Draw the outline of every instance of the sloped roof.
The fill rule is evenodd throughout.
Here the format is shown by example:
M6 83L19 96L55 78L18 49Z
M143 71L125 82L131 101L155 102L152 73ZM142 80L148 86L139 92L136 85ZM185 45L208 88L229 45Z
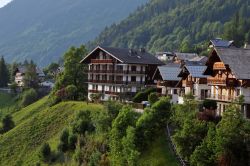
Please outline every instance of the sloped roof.
M132 64L149 64L160 65L164 65L164 63L162 62L157 58L151 54L145 51L133 50L135 49L120 48L106 47L98 46L98 47L94 49L91 53L84 58L81 62L82 63L88 58L92 55L92 53L99 49L103 50L104 51L117 59L123 63Z
M174 53L177 58L185 61L193 59L197 57L199 57L197 53L180 53L176 52Z
M237 79L250 79L250 49L236 48L228 48L218 47L214 49L217 53L217 54L221 60L224 64L229 66L229 67L235 75Z
M231 47L229 46L233 45L234 41L230 41L219 39L213 39L215 40L210 40L210 46L211 44L215 47Z
M199 78L205 78L209 77L207 75L203 75L203 74L206 69L208 67L203 65L201 66L202 65L188 66L189 65L185 66L188 71L192 77Z
M18 72L24 74L26 73L27 68L24 66L19 66L17 69ZM36 67L36 74L37 72L38 76L43 77L45 76L44 72L38 67Z
M178 73L179 74L181 70L180 65L176 64L167 64L169 65L159 66L158 69L163 80L164 81L180 81L181 79L182 78L178 77Z

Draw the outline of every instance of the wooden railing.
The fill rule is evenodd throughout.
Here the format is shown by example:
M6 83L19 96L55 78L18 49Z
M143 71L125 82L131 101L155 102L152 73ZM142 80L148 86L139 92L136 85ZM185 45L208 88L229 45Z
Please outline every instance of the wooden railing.
M237 82L238 83L236 79L234 78L221 78L209 77L207 80L207 81L209 85L218 85L233 86L237 86Z
M213 69L216 70L226 70L226 68L223 62L216 62L215 64L214 62Z
M88 90L88 92L93 93L101 93L103 91L93 90Z
M88 72L91 73L109 73L124 74L145 74L145 71L132 71L118 70L103 70L89 69Z
M227 95L215 94L211 94L209 98L217 100L226 101L232 101L238 98L235 96Z
M107 91L105 91L105 94L111 95L115 95L117 96L121 93L119 92Z
M96 64L104 63L105 64L109 63L113 63L115 62L111 59L91 59L91 63L98 63Z
M214 85L226 85L226 78L222 78L208 77L207 79L207 83L211 85L211 84Z

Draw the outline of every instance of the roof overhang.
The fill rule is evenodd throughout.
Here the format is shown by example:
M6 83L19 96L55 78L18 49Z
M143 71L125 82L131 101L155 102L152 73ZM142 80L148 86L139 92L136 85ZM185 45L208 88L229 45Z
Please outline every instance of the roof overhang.
M119 59L114 55L104 49L100 46L98 46L93 50L85 57L80 61L80 63L84 63L93 53L99 49L103 51L108 54L122 63L123 63L123 61Z

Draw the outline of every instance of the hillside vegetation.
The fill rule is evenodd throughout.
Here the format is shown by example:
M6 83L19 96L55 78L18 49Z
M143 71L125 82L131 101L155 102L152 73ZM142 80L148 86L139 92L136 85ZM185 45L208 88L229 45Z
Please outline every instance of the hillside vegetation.
M151 1L129 16L129 17L118 24L114 24L103 31L95 41L90 44L93 47L98 44L102 45L111 46L135 48L145 47L153 53L157 51L164 51L168 50L172 51L177 50L188 52L195 51L199 51L207 48L207 44L203 44L213 38L221 37L230 40L235 40L238 46L242 46L245 41L249 41L250 34L249 31L250 1L248 0L209 0L211 1L203 0L151 0ZM198 45L199 45L193 48L192 45Z
M82 110L90 109L93 111L100 109L103 109L101 105L87 104L83 102L63 102L51 108L46 105L47 98L45 98L25 108L14 114L13 113L13 118L16 124L15 128L1 136L0 137L0 161L1 165L33 165L39 162L38 151L41 145L45 142L50 142L53 144L56 139L61 131L70 124L76 112ZM56 147L56 145L53 146Z
M72 1L66 0L44 0L40 1L26 0L15 0L3 8L0 8L0 25L1 29L0 34L0 55L3 55L9 61L22 60L31 58L41 66L45 66L53 61L57 61L64 51L73 45L78 46L87 42L95 38L105 27L126 17L139 6L148 0L106 0L104 4L102 0L76 0Z
M0 165L34 165L39 164L60 165L64 164L69 165L76 165L83 164L104 165L110 162L109 160L113 161L113 150L121 147L118 143L115 147L111 146L113 141L117 141L121 144L120 139L116 140L116 138L112 135L119 131L121 126L125 127L128 122L121 119L131 118L136 120L141 116L137 113L131 111L130 107L126 107L121 110L120 113L114 110L118 110L123 105L112 103L108 106L98 104L72 101L62 102L51 107L48 106L48 96L18 111L11 114L15 123L15 127L9 131L0 136ZM145 143L143 152L138 159L138 165L145 165L149 164L154 166L163 165L178 165L176 160L169 147L164 130L161 132L151 125L155 125L153 121L149 122L145 121L149 113L146 114L140 118L138 125L143 125L137 129L143 130L142 128L144 123L148 123L148 132L152 134L155 132L158 134L157 138L148 138L143 135L145 141L147 139L152 140L152 144ZM80 142L84 139L84 145L76 143L75 151L69 150L63 150L63 154L59 149L63 136L62 136L65 130L80 132L84 126L89 127L88 131L77 136ZM49 162L42 162L39 156L41 147L47 142L51 148L52 156ZM114 111L109 117L105 108L108 108ZM113 116L115 123L111 128L111 118ZM84 120L84 117L89 113L91 114L90 118ZM124 147L129 149L131 144ZM135 138L130 138L128 143ZM100 158L100 152L104 154ZM92 124L95 128L95 131L93 131ZM122 158L122 161L128 159ZM102 149L106 149L103 153ZM103 156L108 155L108 158ZM109 152L111 148L111 155ZM142 144L144 141L140 141Z

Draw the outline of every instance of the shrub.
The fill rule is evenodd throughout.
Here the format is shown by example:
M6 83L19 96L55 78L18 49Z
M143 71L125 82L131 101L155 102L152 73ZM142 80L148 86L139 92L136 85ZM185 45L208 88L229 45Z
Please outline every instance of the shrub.
M15 127L15 125L13 121L11 116L10 115L6 115L2 120L2 132L4 133L10 130Z
M68 145L70 150L75 150L76 149L77 137L75 134L71 134L68 139Z
M39 158L44 162L48 162L50 158L51 154L51 149L48 143L44 143L41 147L39 153Z
M66 129L64 129L60 137L60 142L58 146L58 150L65 153L68 149L69 144L68 139L69 141L69 131Z
M73 123L72 124L72 129L73 133L82 134L82 135L86 133L84 132L91 132L95 130L95 129L91 121L90 112L91 111L81 111L75 116L77 117Z
M68 85L65 89L67 95L67 99L74 100L76 99L77 93L77 87L74 85Z
M158 94L155 92L151 93L150 94L148 97L148 100L150 103L152 105L159 100Z
M203 107L207 108L205 109L210 109L214 110L217 109L217 102L215 100L211 100L205 99L203 102Z
M25 107L35 102L36 100L37 102L38 96L37 92L33 89L30 89L26 91L25 90L22 96L21 106L24 107Z
M99 93L97 94L92 94L90 95L91 101L96 102L100 102L102 96L103 95Z
M141 103L143 101L147 101L148 99L149 94L153 93L151 92L156 92L156 89L154 88L151 88L147 89L143 91L139 92L134 96L133 101L133 102L137 103Z

